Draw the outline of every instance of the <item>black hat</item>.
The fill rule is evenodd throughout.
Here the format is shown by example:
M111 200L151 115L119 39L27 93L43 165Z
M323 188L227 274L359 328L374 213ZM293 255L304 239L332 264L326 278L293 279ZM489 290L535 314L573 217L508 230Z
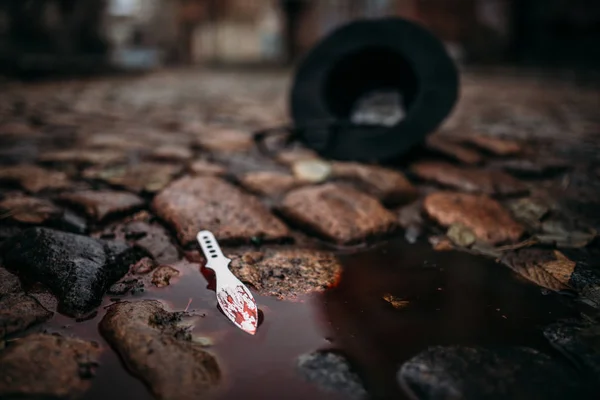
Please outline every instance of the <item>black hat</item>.
M399 18L388 18L376 20L363 20L352 22L339 28L325 38L312 49L301 63L295 76L291 93L291 113L299 136L302 141L325 157L344 160L371 161L387 161L401 156L416 145L424 141L426 135L436 129L452 109L458 95L458 74L457 69L442 43L423 27ZM383 89L392 89L401 93L406 113L403 119L391 126L357 124L350 122L350 115L355 102L369 92Z

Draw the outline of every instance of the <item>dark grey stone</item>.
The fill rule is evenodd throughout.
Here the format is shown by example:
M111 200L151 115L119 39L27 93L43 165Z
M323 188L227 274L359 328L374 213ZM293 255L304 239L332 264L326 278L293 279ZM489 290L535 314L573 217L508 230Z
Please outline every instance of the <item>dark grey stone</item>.
M333 352L325 351L313 352L315 353L304 354L299 357L297 361L297 367L301 375L308 381L315 384L324 390L343 394L353 399L367 399L368 395L360 378L352 369L347 359L343 356Z
M549 356L529 348L519 347L504 347L492 348L455 346L429 348L403 364L397 376L401 386L414 399L440 400L459 399L545 399L545 400L570 398L585 399L591 398L587 384L576 376L572 370L554 361Z
M600 321L596 321L589 323L585 323L582 321L562 321L551 325L544 329L544 335L555 347L561 351L593 378L596 382L600 382Z
M108 242L45 228L32 228L26 230L2 244L2 253L4 264L8 269L17 271L31 280L41 282L59 299L59 311L71 316L82 317L94 310L100 304L103 295L109 287L127 273L130 265L142 256L139 250L118 242Z

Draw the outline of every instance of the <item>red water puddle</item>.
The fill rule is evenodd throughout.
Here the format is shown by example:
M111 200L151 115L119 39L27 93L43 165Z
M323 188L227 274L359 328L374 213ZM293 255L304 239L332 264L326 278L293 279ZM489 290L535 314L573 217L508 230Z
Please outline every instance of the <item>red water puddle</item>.
M209 399L343 399L343 396L325 392L305 382L296 370L296 359L301 354L323 349L339 350L348 355L374 397L399 399L404 397L396 383L396 372L402 363L428 346L458 344L481 345L490 344L523 345L550 352L550 348L543 338L539 327L562 317L576 315L571 303L557 295L544 295L533 285L516 279L508 269L485 259L455 252L436 253L426 244L407 245L401 238L381 246L352 255L340 255L345 271L336 287L323 294L308 296L297 302L286 302L254 294L264 318L255 336L251 336L233 325L216 307L216 298L196 264L182 263L179 267L183 273L169 287L153 290L124 300L159 298L173 311L185 311L190 299L189 311L199 315L193 333L210 338L215 344L207 349L218 358L224 377L223 382ZM141 382L127 372L117 357L99 335L97 325L104 311L101 307L98 317L78 324L59 314L47 325L50 330L99 342L106 349L92 387L83 399L150 399L151 395ZM409 301L408 307L397 310L381 298L388 292ZM112 303L107 298L104 305Z

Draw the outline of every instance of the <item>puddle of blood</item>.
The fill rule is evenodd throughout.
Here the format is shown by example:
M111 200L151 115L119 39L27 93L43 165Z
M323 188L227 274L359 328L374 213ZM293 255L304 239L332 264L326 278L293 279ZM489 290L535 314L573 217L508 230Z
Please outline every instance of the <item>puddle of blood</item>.
M286 302L254 294L264 318L255 335L251 336L236 327L217 310L215 293L207 288L207 281L199 272L196 264L183 263L178 266L183 272L169 287L149 291L139 296L124 298L133 301L144 298L161 299L172 310L184 310L192 297L191 312L206 315L198 319L193 333L211 339L215 344L207 349L218 358L224 381L208 398L217 400L234 399L345 399L343 395L322 391L315 385L305 382L296 370L296 359L300 354L326 349L341 351L349 357L373 398L406 398L397 385L396 372L403 362L432 345L523 345L554 354L542 335L540 327L559 319L577 315L577 310L573 303L555 294L543 295L538 287L514 278L510 270L489 260L457 252L434 252L427 243L408 244L400 237L380 246L350 255L339 255L344 268L338 285L324 293L305 297L295 302ZM91 320L79 323L59 314L45 326L51 330L98 342L106 348L92 386L83 399L87 400L114 399L149 399L153 398L140 380L129 374L115 354L98 333L97 325L105 311L101 308L98 316ZM387 292L409 302L405 308L396 309L382 299ZM112 303L106 298L105 305Z

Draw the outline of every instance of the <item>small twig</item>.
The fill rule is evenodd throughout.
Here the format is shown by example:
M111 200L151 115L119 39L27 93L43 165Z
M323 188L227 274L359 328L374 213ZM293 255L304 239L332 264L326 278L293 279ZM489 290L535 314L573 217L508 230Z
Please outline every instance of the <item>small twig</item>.
M190 306L192 302L192 298L190 298L188 303L184 311L185 312L187 312L189 308L189 306Z

